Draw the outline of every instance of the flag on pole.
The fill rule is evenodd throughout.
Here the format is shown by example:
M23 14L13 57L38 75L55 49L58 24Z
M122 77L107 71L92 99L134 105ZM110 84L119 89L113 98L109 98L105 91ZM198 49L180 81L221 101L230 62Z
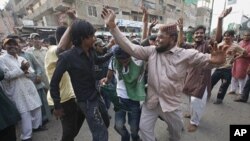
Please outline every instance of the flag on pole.
M186 4L197 4L198 0L184 0L182 1Z
M237 0L227 0L227 4L230 5L238 3L237 2Z

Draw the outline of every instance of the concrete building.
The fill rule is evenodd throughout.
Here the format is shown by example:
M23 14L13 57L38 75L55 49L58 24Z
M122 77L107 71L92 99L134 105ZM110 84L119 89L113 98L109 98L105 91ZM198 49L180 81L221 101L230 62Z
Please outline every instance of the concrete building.
M13 14L10 9L11 9L9 4L7 4L5 8L6 9L0 10L0 40L7 36L7 35L15 33L14 26L15 26L13 18Z
M210 15L211 11L211 10L206 7L198 7L197 10L197 19L196 24L199 25L204 25L208 30L210 26L210 16L207 15Z
M126 27L131 27L135 26L135 29L142 27L140 22L142 18L142 13L140 7L142 1L146 7L148 7L149 15L150 13L149 19L155 18L159 20L159 23L174 23L182 16L184 19L184 26L196 26L197 22L196 21L197 10L197 6L192 4L190 5L182 5L182 0L10 0L10 2L13 6L13 10L19 22L17 22L19 26L27 24L38 26L55 26L59 25L60 12L64 11L70 7L76 9L78 17L85 19L92 23L96 27L99 29L104 29L104 25L100 15L104 5L107 6L116 11L118 23L122 24L126 23L127 24L122 26Z
M209 29L210 29L211 20L212 16L211 18L211 12L212 12L209 6L210 4L209 2L205 2L208 0L201 0L199 4L198 5L196 19L197 17L196 24L197 25L204 25L207 29L207 34Z

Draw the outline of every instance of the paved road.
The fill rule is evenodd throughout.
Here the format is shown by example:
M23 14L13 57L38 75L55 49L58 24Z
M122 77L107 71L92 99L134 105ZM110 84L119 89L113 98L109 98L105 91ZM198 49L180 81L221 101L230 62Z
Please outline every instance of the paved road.
M185 131L183 132L182 141L229 141L229 124L250 124L250 114L249 110L250 106L250 102L246 103L239 103L233 102L234 96L228 95L226 96L223 105L214 105L213 102L216 98L216 95L218 91L218 87L216 86L212 92L213 94L210 100L207 104L206 111L201 121L200 125L198 129L195 133L189 133ZM53 118L46 126L50 129L47 131L34 133L33 137L33 141L60 141L61 133L61 128L60 121ZM155 131L158 141L168 141L168 137L167 126L165 123L158 119L156 126ZM81 130L76 139L76 141L91 141L91 134L85 121L84 124L81 129ZM109 137L110 141L119 141L120 137L113 128L114 124L114 112L110 109L110 113L112 117L111 121L111 125L109 128ZM188 120L184 118L185 126L188 124Z

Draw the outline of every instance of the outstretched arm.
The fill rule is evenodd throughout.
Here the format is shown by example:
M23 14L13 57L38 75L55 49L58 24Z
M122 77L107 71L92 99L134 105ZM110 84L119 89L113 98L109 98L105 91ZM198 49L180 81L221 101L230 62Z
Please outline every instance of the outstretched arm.
M177 23L179 30L177 44L178 48L179 47L184 43L184 39L183 26L183 18L179 18L177 22Z
M59 42L58 47L56 51L57 56L64 51L70 48L71 48L71 28L73 27L71 27L73 23L77 18L76 19L76 14L74 10L69 10L65 13L67 13L69 20L68 27L64 34L63 35L60 41Z
M143 6L141 6L141 7L143 14L142 20L143 24L142 31L142 36L141 40L145 40L143 39L147 38L148 26L148 13L147 9Z
M222 40L222 29L223 31L222 27L223 23L223 19L232 11L232 7L229 7L229 8L223 11L219 17L218 20L216 32L216 38L215 38L218 43L220 43Z

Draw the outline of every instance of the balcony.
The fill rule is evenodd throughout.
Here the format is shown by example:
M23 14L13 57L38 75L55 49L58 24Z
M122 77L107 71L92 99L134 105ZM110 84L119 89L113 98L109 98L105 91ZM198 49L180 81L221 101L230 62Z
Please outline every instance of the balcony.
M19 12L21 9L25 9L26 8L32 4L38 1L39 0L21 0L17 5L16 4L14 8L15 12Z
M25 18L33 20L38 20L40 19L47 14L48 14L53 11L53 2L52 2L48 0L49 1L47 1L42 5L36 9L34 9L34 13L27 15Z
M183 5L181 4L183 3L179 2L173 0L169 0L165 2L168 4L176 7L181 7Z
M55 2L53 5L54 10L57 11L65 11L71 7L72 7L71 3L72 4L74 0L54 0Z

